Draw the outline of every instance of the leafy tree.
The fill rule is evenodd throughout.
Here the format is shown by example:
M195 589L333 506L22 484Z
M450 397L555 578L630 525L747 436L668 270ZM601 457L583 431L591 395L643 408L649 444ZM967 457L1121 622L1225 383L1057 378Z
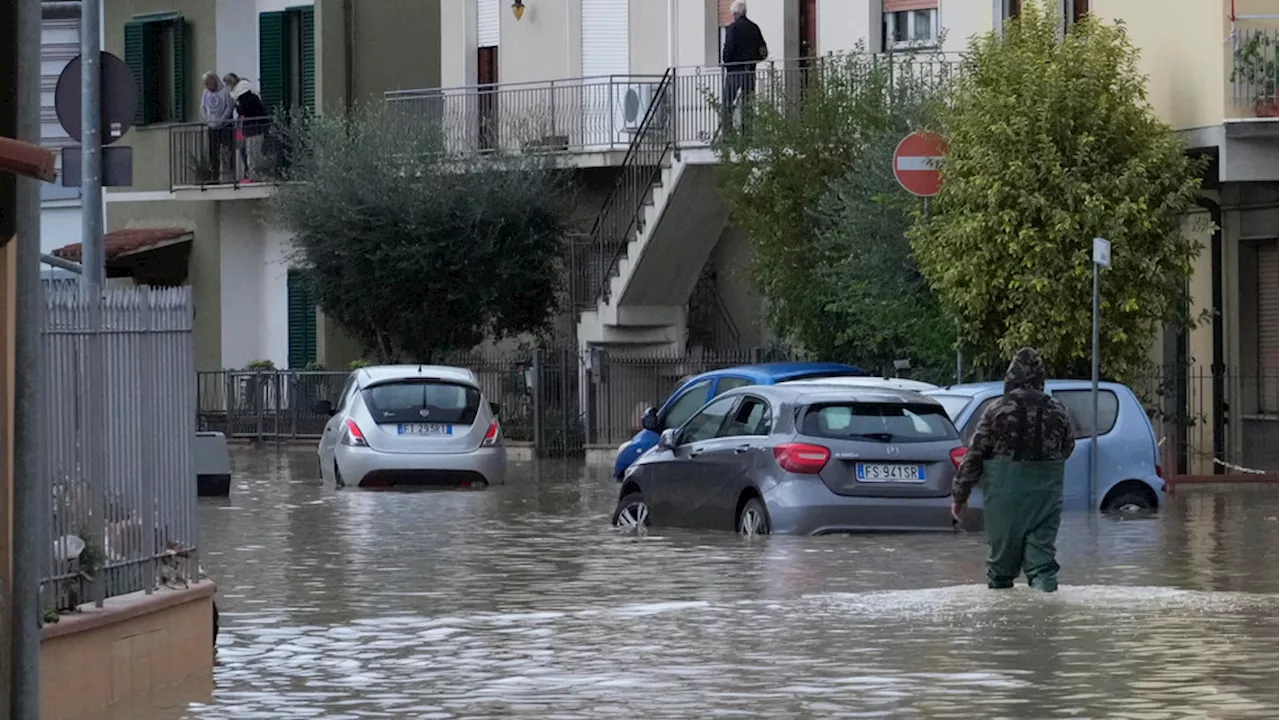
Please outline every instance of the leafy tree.
M328 114L277 126L283 146L293 148L285 177L272 202L277 222L294 233L295 262L304 270L320 307L382 363L408 359L427 361L443 352L471 349L485 339L546 331L558 306L563 283L561 243L567 232L569 185L549 165L534 156L451 157L439 132L396 122L380 104L361 107L348 114Z
M898 140L926 123L950 66L933 55L877 56L860 51L823 59L802 78L788 71L764 73L740 129L723 133L718 142L718 184L734 218L750 238L754 252L753 271L764 298L769 323L785 339L817 357L877 365L904 357L931 364L937 358L939 337L919 335L939 323L940 311L921 282L904 237L912 204L892 179L891 154ZM943 336L948 343L956 335L952 329Z
M1189 158L1169 127L1154 117L1137 64L1137 53L1122 28L1090 18L1076 24L1060 39L1056 13L1041 5L1027 2L1020 19L1006 24L1003 35L992 32L972 42L949 105L939 115L951 146L942 168L944 184L928 218L921 218L910 232L917 259L945 308L960 320L963 343L979 365L999 368L1020 345L1037 346L1055 376L1088 376L1091 349L1092 238L1105 237L1113 243L1113 266L1102 274L1102 360L1109 377L1135 377L1143 368L1158 325L1179 319L1185 284L1199 246L1181 232L1180 223L1198 191L1199 164Z

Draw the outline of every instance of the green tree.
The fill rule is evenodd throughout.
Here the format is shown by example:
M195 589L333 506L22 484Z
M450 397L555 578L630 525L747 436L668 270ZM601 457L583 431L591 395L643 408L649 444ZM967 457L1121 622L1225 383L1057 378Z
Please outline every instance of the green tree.
M292 148L286 179L272 200L276 220L294 234L295 263L305 271L319 306L382 363L408 359L427 361L443 352L471 349L486 338L545 332L558 306L563 283L562 244L567 229L569 186L549 165L533 156L463 157L448 154L440 133L421 126L408 128L378 104L356 109L350 114L323 114L307 121L277 126L284 146Z
M735 220L752 240L754 274L764 298L769 324L785 340L820 358L881 365L903 357L930 364L937 358L938 337L917 334L938 324L940 309L930 298L914 307L904 299L928 298L904 238L912 205L892 180L891 153L898 140L927 123L951 66L934 55L876 56L860 51L824 58L802 76L790 70L763 73L741 129L721 134L718 144L717 182Z
M942 167L944 184L928 218L921 218L910 232L917 259L944 307L960 320L964 347L979 366L1000 367L1019 346L1037 346L1055 376L1088 376L1091 342L1092 238L1105 237L1113 243L1113 266L1102 274L1102 360L1108 377L1133 378L1144 366L1158 326L1179 319L1186 281L1199 246L1182 232L1181 223L1198 190L1200 165L1188 157L1169 127L1156 118L1146 97L1145 79L1137 67L1137 54L1121 27L1090 18L1075 24L1060 38L1057 14L1037 3L1027 3L1019 19L972 42L950 102L939 116L951 145Z

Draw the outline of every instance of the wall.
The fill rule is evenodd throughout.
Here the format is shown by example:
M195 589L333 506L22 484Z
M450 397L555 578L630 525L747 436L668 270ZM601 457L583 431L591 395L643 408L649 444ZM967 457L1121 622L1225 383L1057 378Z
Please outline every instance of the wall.
M661 75L672 65L671 50L669 43L668 10L668 0L635 0L629 3L628 29L629 35L629 72L634 75L651 74Z
M959 53L967 50L971 39L993 29L993 0L939 0L939 25L944 35L942 49L946 53Z
M218 67L217 36L217 9L215 0L114 0L103 4L103 49L124 59L124 26L134 16L140 14L179 11L190 24L188 77L191 86L188 90L186 116L189 121L198 121L201 98L200 78L204 71ZM132 130L115 145L133 147L133 185L129 188L107 188L108 193L129 190L166 190L170 188L169 125L158 124Z
M278 367L288 367L287 255L290 251L289 233L263 222L263 205L257 201L219 202L221 301L221 368L241 368L254 360L270 360Z
M510 9L510 3L501 3L500 22L499 70L498 79L502 84L576 77L581 74L581 10L579 0L534 0L526 3L526 11L522 19L517 21ZM474 55L476 46L472 45L467 51Z
M476 84L477 13L476 0L455 0L441 5L440 16L441 31L440 54L440 83L442 87L453 87L470 86Z
M219 220L218 203L210 201L149 200L143 201L111 201L107 198L107 232L132 227L185 227L191 229L194 237L189 263L188 282L192 287L195 308L194 329L195 358L198 371L221 369L221 296Z
M354 4L354 90L357 100L378 97L390 90L438 87L441 81L441 4L437 2L420 2L408 3L403 0L356 0Z
M751 271L753 252L750 239L742 229L731 221L725 228L708 261L716 275L716 290L725 305L726 310L739 330L741 347L759 347L765 345L766 337L762 300Z
M682 67L709 65L718 63L719 27L715 0L696 1L676 0L677 13L677 50L676 65Z
M846 52L853 50L861 41L868 52L879 52L881 44L881 29L882 19L879 0L817 0L817 37L819 54Z
M110 711L117 717L145 717L139 710L155 703L148 701L180 689L183 702L210 700L213 683L212 583L204 582L183 590L159 590L149 596L139 593L107 599L103 610L90 607L80 613L63 617L59 623L44 626L41 650L41 717L45 720L66 720L104 716Z

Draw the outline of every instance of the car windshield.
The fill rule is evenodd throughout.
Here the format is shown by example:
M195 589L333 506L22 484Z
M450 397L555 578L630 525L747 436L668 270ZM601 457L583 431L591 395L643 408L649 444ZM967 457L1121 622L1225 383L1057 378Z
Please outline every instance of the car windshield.
M963 412L971 403L973 399L972 397L963 395L929 395L929 397L942 405L950 419L954 422L958 419Z
M461 424L469 425L474 422L481 402L480 392L476 388L466 385L436 381L407 380L375 385L363 392L364 401L376 423L400 423L411 422Z
M876 442L895 443L929 442L957 439L959 434L941 406L931 403L895 403L839 402L817 404L807 407L802 422L802 432L806 435L826 438L864 440Z

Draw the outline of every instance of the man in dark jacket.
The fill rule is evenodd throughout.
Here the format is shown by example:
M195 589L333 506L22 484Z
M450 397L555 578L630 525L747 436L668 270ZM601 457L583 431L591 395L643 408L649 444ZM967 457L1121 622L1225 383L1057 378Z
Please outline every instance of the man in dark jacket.
M1031 586L1049 593L1057 589L1056 539L1061 519L1065 462L1075 447L1075 432L1067 409L1057 400L1044 392L1045 366L1038 352L1029 347L1017 351L1006 373L1003 397L990 405L981 418L953 482L953 516L959 521L974 485L981 482L990 552L988 563L988 588L1009 588L1024 570Z
M741 105L744 116L744 126L748 99L755 89L755 73L757 63L768 58L768 49L759 26L748 18L745 0L734 0L731 6L733 20L726 28L722 54L722 62L724 70L723 91L723 110L722 129L733 128L733 114L735 107Z

